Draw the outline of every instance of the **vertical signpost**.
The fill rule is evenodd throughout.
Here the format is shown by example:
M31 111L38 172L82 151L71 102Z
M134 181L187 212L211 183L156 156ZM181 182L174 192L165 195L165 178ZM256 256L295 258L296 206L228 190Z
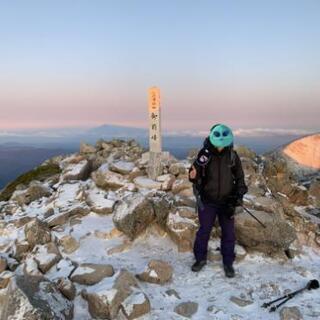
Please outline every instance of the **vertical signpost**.
M154 179L159 175L160 175L162 170L161 165L161 155L162 149L161 142L162 144L161 137L161 122L160 99L160 90L156 87L151 87L148 92L149 126L149 157L148 174L149 178Z

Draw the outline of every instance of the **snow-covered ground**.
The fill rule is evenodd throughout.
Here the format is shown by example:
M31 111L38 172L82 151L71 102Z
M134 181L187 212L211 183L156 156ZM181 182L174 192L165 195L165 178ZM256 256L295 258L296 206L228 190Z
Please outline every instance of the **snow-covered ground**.
M54 232L58 238L68 233L80 241L80 248L73 253L65 256L80 263L105 263L113 265L114 269L126 268L134 274L141 273L151 259L160 259L170 263L174 269L172 282L164 285L152 284L144 282L139 283L151 301L152 312L140 319L157 319L161 320L174 319L184 319L173 311L175 306L181 302L192 301L199 304L198 312L191 319L279 319L279 311L272 313L260 307L264 302L274 299L284 294L289 290L296 290L305 286L310 279L320 279L320 257L309 248L305 248L305 255L286 261L279 261L256 254L246 256L244 260L235 264L236 277L232 279L225 278L220 262L209 262L200 273L193 273L190 268L193 262L193 253L179 253L176 246L166 235L162 236L151 232L138 238L123 252L107 255L109 250L121 244L125 238L118 235L112 236L113 224L111 215L103 216L93 213L81 218L81 223L66 227L63 232ZM305 319L320 319L320 289L302 293L286 304L288 306L298 306ZM75 301L75 320L91 319L87 309L87 303L78 295ZM232 295L253 302L249 306L241 307L229 300ZM47 275L52 279L62 274L53 267ZM174 289L181 299L167 293L169 289ZM84 286L77 284L78 294ZM98 283L94 286L102 285Z

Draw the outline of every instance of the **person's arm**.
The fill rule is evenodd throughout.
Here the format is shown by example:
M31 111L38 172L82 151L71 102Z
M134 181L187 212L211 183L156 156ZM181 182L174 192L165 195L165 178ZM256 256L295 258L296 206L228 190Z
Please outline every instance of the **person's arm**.
M245 182L244 174L241 161L240 158L236 152L235 153L235 164L234 168L235 188L235 197L237 200L237 204L240 205L242 204L242 199L245 193L246 194L248 192L248 188Z
M197 182L197 179L199 179L199 176L201 168L199 166L196 162L195 160L189 169L189 175L188 173L189 180L190 182L195 183ZM190 175L193 170L195 170L196 174L192 179Z

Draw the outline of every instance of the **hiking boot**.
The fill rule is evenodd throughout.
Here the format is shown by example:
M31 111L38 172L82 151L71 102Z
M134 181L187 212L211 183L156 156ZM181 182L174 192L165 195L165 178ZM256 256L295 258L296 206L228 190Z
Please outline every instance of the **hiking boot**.
M235 272L233 266L224 265L224 270L226 277L231 278L233 278L235 276Z
M206 264L206 260L200 260L202 261L197 261L193 264L191 269L193 270L191 271L197 272L201 270L204 266Z

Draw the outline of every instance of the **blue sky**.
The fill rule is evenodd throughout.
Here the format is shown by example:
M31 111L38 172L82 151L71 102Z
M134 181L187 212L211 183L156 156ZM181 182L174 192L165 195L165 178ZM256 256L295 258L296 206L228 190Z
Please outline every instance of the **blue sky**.
M0 109L2 114L0 125L3 129L66 126L88 126L108 123L147 127L147 88L156 84L161 88L163 127L169 130L204 130L217 122L224 122L235 128L278 128L319 130L320 104L320 1L291 1L117 1L4 1L0 1Z

